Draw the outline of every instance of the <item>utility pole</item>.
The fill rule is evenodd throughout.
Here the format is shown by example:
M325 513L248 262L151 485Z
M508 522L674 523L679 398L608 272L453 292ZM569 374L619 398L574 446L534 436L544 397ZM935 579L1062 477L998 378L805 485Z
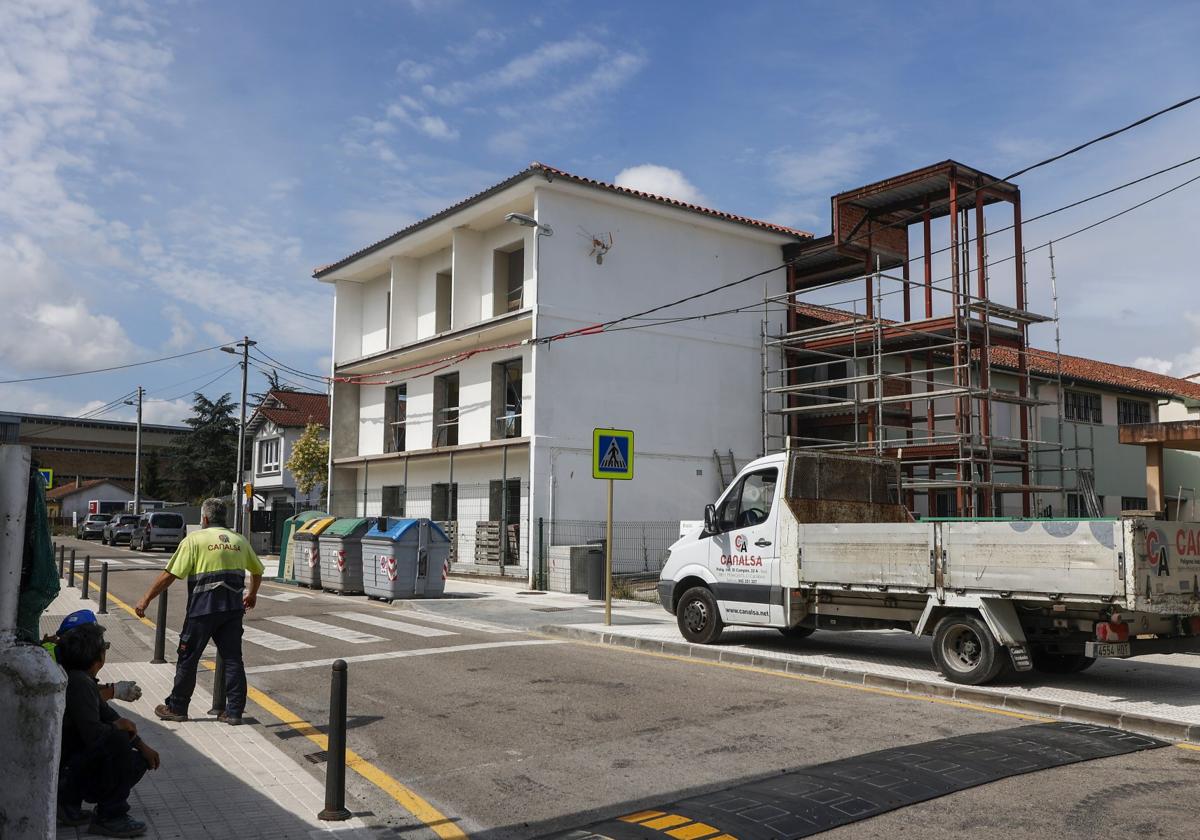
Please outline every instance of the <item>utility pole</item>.
M139 385L136 392L136 401L125 401L126 405L137 406L137 420L135 444L134 508L133 513L140 515L141 507L140 467L142 432L143 399L145 391L143 387Z
M246 407L248 383L248 351L251 346L255 346L257 342L244 337L242 341L230 346L221 347L221 351L237 355L237 348L241 348L242 359L240 363L242 371L242 383L237 460L237 478L235 484L235 530L239 533L243 533L245 500L242 491L244 479L244 461L246 418Z

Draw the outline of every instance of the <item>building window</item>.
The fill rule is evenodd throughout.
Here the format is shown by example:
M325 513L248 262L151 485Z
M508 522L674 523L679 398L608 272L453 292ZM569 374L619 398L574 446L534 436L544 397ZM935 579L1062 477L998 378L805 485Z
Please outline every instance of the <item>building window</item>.
M507 481L493 480L489 482L489 519L497 522L504 521L508 524L518 523L520 519L521 493L521 481L518 477ZM503 491L507 487L507 494Z
M1092 516L1088 509L1086 498L1083 493L1066 493L1067 513L1067 518L1088 518ZM1104 496L1097 496L1097 507L1102 516L1104 508Z
M259 440L258 445L258 471L260 475L280 472L281 446L281 439L277 438Z
M385 390L385 435L384 452L403 452L406 448L405 432L406 428L407 384L402 384L389 387Z
M522 398L522 359L516 359L492 365L492 440L521 437Z
M1118 409L1118 424L1142 424L1151 422L1151 414L1149 402L1139 400L1123 399L1118 399L1117 405Z
M498 316L521 309L523 305L524 255L523 241L496 251L493 256L493 315Z
M0 418L0 444L17 444L19 439L20 423L19 419L13 418Z
M459 373L451 373L434 378L434 424L433 447L458 445L459 439Z
M1148 501L1147 497L1141 497L1121 496L1121 511L1143 511L1148 510Z
M431 519L440 522L447 522L457 520L458 516L457 505L457 483L434 483L431 488L432 492L431 505Z
M381 515L387 517L403 517L405 513L406 489L402 484L381 487Z
M1065 420L1093 424L1101 424L1101 398L1099 394L1074 391L1065 391L1064 396L1064 410Z
M451 272L441 272L436 275L435 322L435 333L441 333L452 329L452 309L453 291L452 276Z

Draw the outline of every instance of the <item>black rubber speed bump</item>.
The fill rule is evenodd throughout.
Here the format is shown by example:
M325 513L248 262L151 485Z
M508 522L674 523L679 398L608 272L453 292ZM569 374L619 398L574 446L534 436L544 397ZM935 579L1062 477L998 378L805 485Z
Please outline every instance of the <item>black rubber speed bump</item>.
M684 837L709 840L788 840L806 837L887 812L994 781L1041 770L1167 746L1166 742L1106 727L1062 722L1054 722L938 740L847 758L659 806L554 837L635 840L645 838Z

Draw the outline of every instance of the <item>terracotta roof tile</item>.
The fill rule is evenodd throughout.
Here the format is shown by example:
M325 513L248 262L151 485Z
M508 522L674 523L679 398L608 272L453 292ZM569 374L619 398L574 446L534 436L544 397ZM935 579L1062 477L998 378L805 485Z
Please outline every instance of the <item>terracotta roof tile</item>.
M1062 378L1123 390L1164 397L1179 397L1200 401L1200 383L1135 368L1067 354L1061 354ZM796 308L802 315L824 323L842 323L866 317L848 311L814 304L799 304ZM1052 351L1031 347L1028 351L1027 360L1031 372L1044 377L1055 377L1059 374L1056 354ZM1004 347L993 347L991 351L994 366L1015 370L1018 366L1018 357L1015 349ZM885 323L895 323L889 319L883 319Z
M73 483L58 486L45 492L47 501L57 501L76 493L85 491L103 484L111 484L131 493L133 488L125 482L109 479L95 479L81 482L78 487Z
M302 428L312 421L325 428L329 426L329 403L328 396L324 394L277 389L270 391L262 404L256 408L247 425L251 426L260 417L267 419L281 427L297 427Z
M811 239L813 234L806 231L717 210L573 174L535 161L529 167L490 187L466 198L430 216L406 226L395 233L334 262L313 269L313 276L319 278L324 274L348 264L405 236L434 223L464 208L531 176L540 175L550 180L559 178L637 198L676 207L720 219L794 237L798 239Z

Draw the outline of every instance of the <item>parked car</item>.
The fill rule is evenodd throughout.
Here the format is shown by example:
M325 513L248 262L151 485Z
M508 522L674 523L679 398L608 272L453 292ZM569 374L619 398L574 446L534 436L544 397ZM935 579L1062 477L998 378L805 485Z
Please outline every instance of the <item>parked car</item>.
M130 547L140 551L148 551L154 548L162 548L172 552L184 537L186 528L183 517L177 513L155 511L144 514L139 519L130 539Z
M131 539L133 531L139 519L136 514L121 514L112 517L105 525L102 536L102 543L109 545L115 545L123 541L128 543Z
M103 513L93 513L88 515L79 525L77 531L77 538L85 540L95 538L103 538L103 534L105 526L113 516L111 514Z

